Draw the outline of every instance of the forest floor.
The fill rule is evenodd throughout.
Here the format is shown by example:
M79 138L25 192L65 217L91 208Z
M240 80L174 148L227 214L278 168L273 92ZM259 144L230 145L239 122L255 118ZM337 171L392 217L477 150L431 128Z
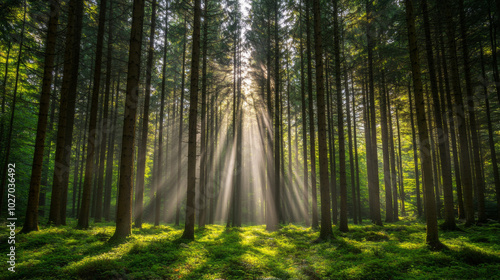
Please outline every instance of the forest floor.
M165 226L155 227L150 224L144 224L143 230L133 229L133 235L120 245L113 245L106 243L115 230L112 223L99 224L87 231L74 229L75 223L72 219L67 227L41 227L40 231L24 235L16 234L16 264L14 273L8 270L6 253L11 245L7 244L8 227L2 225L0 231L0 273L0 279L306 279L500 279L500 223L494 223L466 228L460 226L462 231L440 232L440 239L449 248L439 252L430 251L425 245L425 224L415 220L405 220L382 226L375 226L371 224L355 225L349 224L350 232L342 233L334 228L334 239L329 242L312 243L320 234L316 230L294 225L288 225L275 232L265 232L265 226L248 226L228 230L222 225L209 225L203 230L196 230L196 241L190 242L179 239L183 231L183 227Z

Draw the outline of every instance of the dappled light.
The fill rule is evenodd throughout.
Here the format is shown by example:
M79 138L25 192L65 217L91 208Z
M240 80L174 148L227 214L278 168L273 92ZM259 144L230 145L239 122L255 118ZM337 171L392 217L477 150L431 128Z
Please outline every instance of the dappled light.
M498 236L500 216L500 174L497 157L500 135L500 74L499 67L500 1L484 0L355 1L291 0L98 0L19 0L0 3L0 225L0 279L451 279L500 278L500 240Z

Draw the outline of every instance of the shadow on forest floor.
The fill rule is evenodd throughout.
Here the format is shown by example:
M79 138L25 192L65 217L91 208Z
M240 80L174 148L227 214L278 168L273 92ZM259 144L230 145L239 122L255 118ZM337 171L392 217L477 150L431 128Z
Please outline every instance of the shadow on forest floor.
M155 227L145 223L142 229L133 229L133 235L123 243L114 245L107 243L114 230L113 224L98 224L88 231L77 230L70 226L42 228L39 232L16 236L16 273L9 272L5 261L0 266L0 279L303 279L417 279L442 278L470 279L475 278L500 279L500 224L495 223L467 228L462 231L440 232L440 239L449 248L440 252L432 252L425 245L425 224L412 220L405 220L383 226L350 224L349 233L342 233L334 227L334 238L329 242L313 244L320 232L295 225L287 225L275 232L266 232L264 226L252 226L228 229L219 225L211 225L195 232L195 241L187 242L179 239L182 234L182 227L165 226ZM6 226L0 230L0 250L5 253L8 249Z

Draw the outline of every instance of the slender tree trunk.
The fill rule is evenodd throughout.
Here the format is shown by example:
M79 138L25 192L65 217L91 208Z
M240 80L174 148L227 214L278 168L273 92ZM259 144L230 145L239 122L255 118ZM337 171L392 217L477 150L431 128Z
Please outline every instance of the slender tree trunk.
M461 175L460 170L459 157L457 149L455 126L454 114L453 114L451 94L451 89L449 83L449 79L447 62L445 56L445 52L444 41L442 35L439 36L440 53L442 62L443 70L443 74L445 86L445 93L446 99L442 97L444 102L446 100L446 106L442 101L442 107L441 111L449 113L446 114L448 121L450 135L452 151L453 155L453 162L455 177L455 181L457 193L458 207L458 216L461 220L465 218L464 207L462 192ZM441 25L438 21L438 33L443 34L439 31L441 31ZM449 147L446 149L449 150Z
M95 144L98 138L97 131L96 132L97 121L98 101L101 77L102 52L103 44L104 32L106 13L106 0L101 0L99 16L99 21L95 63L93 89L91 99L91 108L88 140L87 147L87 153L84 183L82 197L82 201L79 216L77 228L86 229L89 227L89 217L91 190L93 171L94 154Z
M381 125L383 152L384 183L385 187L386 217L385 222L393 222L394 218L393 201L391 176L395 176L395 172L391 174L391 164L389 156L393 155L389 150L389 141L387 121L388 117L387 108L388 108L386 100L387 102L384 74L385 69L382 67L381 72L382 81L380 93L381 91L380 105ZM397 207L397 200L396 202L396 209ZM392 130L392 124L390 129ZM393 163L394 161L394 155L393 157Z
M393 128L391 113L390 95L387 91L386 97L386 101L388 114L387 122L388 120L389 142L390 151L391 175L392 192L393 212L393 221L399 221L398 200L398 195L396 169L396 164L397 160L396 159Z
M337 188L336 183L336 170L335 153L335 149L334 145L335 143L335 139L333 119L333 99L331 95L332 89L329 83L329 71L328 62L329 60L327 56L326 61L326 76L327 98L327 111L328 131L330 159L330 173L331 180L330 191L332 207L332 222L335 226L338 222L337 218L338 214Z
M138 89L140 72L141 53L143 21L144 19L144 0L134 0L132 16L132 24L128 65L126 95L121 154L117 204L116 225L116 229L114 234L110 241L123 239L131 234L132 215L133 171L134 145L136 118L137 104L139 93Z
M144 189L144 183L147 147L149 120L149 110L150 104L152 70L153 66L154 44L154 37L156 26L156 0L153 0L152 5L152 12L149 39L146 73L145 94L143 115L141 139L138 156L137 177L138 178L135 202L135 211L136 215L135 220L134 227L142 228L143 205ZM161 206L157 204L156 207Z
M305 218L305 222L306 226L310 226L309 215L309 207L308 174L307 151L307 117L306 113L305 90L305 85L303 55L303 43L302 20L302 0L301 0L300 7L300 14L299 18L300 24L300 46L299 50L300 54L300 81L301 89L300 87L301 95L302 127L303 165L304 176L303 177L303 187ZM334 215L334 219L336 219L336 215Z
M200 36L201 0L194 0L193 36L191 69L190 99L189 120L188 156L187 196L186 209L186 218L185 229L182 238L187 239L194 240L195 210L195 205L196 165L196 144L198 105L199 52L200 50Z
M38 230L38 212L40 188L42 173L42 166L44 155L46 132L48 115L50 104L50 97L53 73L57 32L57 26L59 15L59 1L55 0L50 3L50 15L48 25L46 44L44 70L42 87L42 91L40 97L40 106L38 115L37 134L35 141L35 149L32 168L26 213L24 225L21 232L25 233ZM6 63L8 66L8 57ZM5 75L8 74L6 69ZM9 53L10 51L10 43L9 45Z
M75 39L73 47L75 61L74 59L73 64L71 78L69 89L68 102L68 106L66 112L66 126L64 139L66 152L63 159L64 161L63 165L67 167L68 171L63 174L62 185L62 196L60 212L60 219L61 225L66 225L67 204L69 183L71 159L74 125L77 90L79 72L80 49L80 45L82 32L83 10L82 4L78 9L78 10L75 28L76 28Z
M357 137L356 113L355 92L354 83L354 79L353 78L351 79L352 87L351 85L352 91L352 96L353 130L354 146L355 162L356 186L356 190L357 198L356 196L358 211L357 210L358 223L361 224L362 222L361 201L360 196L361 198L360 191L360 179L359 172L360 174L359 166ZM352 73L350 77L353 77Z
M50 167L49 169L50 162L53 138L53 134L51 132L48 137L46 136L47 141L46 145L49 149L46 149L46 156L44 160L43 167L41 182L39 197L39 206L38 210L39 216L44 217L46 208L46 192L48 188L49 184L49 179ZM55 108L57 101L54 99L51 103L49 122L48 129L47 127L46 131L52 132L54 124ZM54 88L57 89L58 83L58 68L56 67L54 78Z
M479 127L476 122L475 110L473 92L472 76L470 67L468 46L467 39L466 14L465 15L464 0L459 0L459 11L460 25L463 58L467 99L467 107L470 132L471 132L472 148L474 161L475 181L477 188L478 212L478 222L482 223L486 222L485 201L484 190L485 192L485 185L481 170L482 163L480 155L480 144L478 132Z
M340 190L340 215L339 228L341 232L348 232L347 207L347 187L345 149L344 120L343 111L341 76L340 53L340 45L338 17L339 10L338 9L338 0L333 0L333 14L334 36L334 49L335 71L335 79L337 98L337 109L338 131L339 168ZM315 40L318 36L321 40L321 32L317 30L315 25ZM319 97L320 99L319 88L324 85L317 85L318 89L318 105L320 102ZM320 19L315 19L315 24L320 24ZM315 17L319 17L319 7L318 8L318 14L315 13ZM318 117L320 116L319 105L318 107ZM321 57L316 56L316 60L321 59ZM316 45L316 51L318 51L318 45ZM318 148L321 150L319 151L324 151L325 149ZM321 167L322 163L320 163L320 169ZM319 3L315 4L319 6ZM319 120L318 122L318 128L319 126ZM318 44L317 39L316 42Z
M8 44L6 58L4 74L2 86L2 95L1 110L1 114L4 115L5 113L5 109L7 85L9 70L9 62L10 54L12 46L12 42L10 40L6 43ZM0 143L3 146L5 140L6 140L4 136L4 122L0 122L0 139L1 139ZM2 172L3 174L3 169ZM3 188L3 183L2 186Z
M55 161L50 209L49 216L49 223L53 223L55 225L61 225L61 219L60 212L63 193L63 179L64 173L69 173L69 167L64 165L64 158L69 151L65 151L65 143L64 139L67 119L66 120L66 115L68 104L69 89L71 80L72 69L74 65L73 63L76 59L73 48L76 35L77 7L79 4L79 0L69 1L68 12L68 24L66 34L66 41L64 59L63 82L60 97L60 102L58 126Z
M354 224L357 224L357 217L358 213L357 211L358 207L357 206L356 191L354 169L353 143L352 129L351 124L351 119L350 98L350 94L348 88L348 74L347 70L346 63L344 63L344 80L346 96L346 111L348 131L349 151L349 158L350 174L351 184L352 206L352 215ZM350 89L353 90L353 88Z
M469 153L469 145L467 139L467 132L465 118L465 112L462 97L462 91L460 85L460 77L458 67L455 34L455 28L450 9L449 1L445 1L442 5L445 11L446 25L446 33L448 37L448 48L450 52L451 72L454 97L454 109L456 120L456 125L458 126L460 149L460 167L461 181L463 189L465 213L466 217L466 226L472 225L475 221L473 199L473 190L471 164Z
M292 172L292 147L291 114L291 107L293 106L290 101L290 86L291 88L290 82L289 59L289 52L287 47L286 63L287 83L287 126L288 132L287 130L288 142L288 163L287 184L288 188L287 192L289 198L295 194L291 191L293 188L293 179L294 175ZM293 214L289 206L287 212L290 216L290 222L295 221L295 217L294 219ZM289 202L289 199L285 199L284 202Z
M316 75L317 109L318 107L318 148L320 151L327 151L326 122L326 117L323 75L323 57L322 38L321 23L320 0L313 0L313 6L314 20ZM333 237L330 209L329 185L328 156L327 152L321 152L319 155L320 177L321 213L321 227L319 240L326 240ZM347 213L341 211L340 229L347 232ZM347 189L341 192L341 208L347 209ZM337 88L340 92L340 64L336 64L337 80ZM335 0L334 15L334 26L337 25L337 9ZM337 44L336 60L339 61L339 43L337 40ZM342 116L341 106L339 106L339 117ZM343 225L343 215L345 215L345 225ZM342 202L342 195L346 196ZM338 35L338 25L336 32ZM340 131L344 127L339 127ZM338 40L338 36L334 37ZM341 176L342 179L342 171ZM342 188L342 180L341 185Z
M491 115L488 94L487 83L487 79L485 71L483 53L483 48L481 43L480 45L481 70L482 72L484 97L486 110L487 123L488 133L488 141L490 152L490 154L493 170L494 179L496 195L497 203L498 218L500 221L500 175L498 169L498 165L495 146Z
M116 91L114 103L113 118L112 124L111 135L108 146L108 151L106 163L106 179L104 195L103 212L103 216L106 222L110 221L111 203L112 188L113 174L113 165L115 146L115 139L117 123L118 105L119 94L120 88L120 73L118 73L118 77L116 79Z
M109 150L108 153L112 153L110 149L106 147L108 136L111 130L111 118L108 119L109 107L113 105L109 105L109 98L111 87L112 48L112 22L108 19L108 34L107 51L106 74L105 79L104 106L103 116L102 121L100 150L98 186L97 188L95 217L94 222L101 222L103 211L103 203L104 181L104 177L106 154L106 150ZM110 1L109 18L110 20L112 17L112 1Z
M186 54L187 34L187 16L185 16L184 23L184 28L186 32L184 32L183 47L182 65L181 90L180 102L179 107L179 128L178 151L177 164L178 172L177 170L176 195L176 212L175 225L178 226L180 218L180 198L182 167L181 165L182 161L182 140L183 134L184 114L184 110L185 76L185 60Z
M399 172L398 176L399 178L400 192L399 190L400 195L401 205L401 211L403 216L405 216L405 197L404 180L403 176L402 157L401 134L399 122L399 119L398 108L396 108L396 121L398 136L398 148L399 164L398 168Z
M201 131L200 168L200 181L199 188L200 190L198 204L199 213L198 226L200 228L204 228L206 223L206 196L205 192L206 188L206 170L207 162L206 155L207 151L206 136L206 115L207 75L207 62L208 40L208 28L207 3L205 3L204 8L203 14L204 20L203 25L203 29L202 72L202 89L201 116Z
M159 126L158 155L159 160L158 163L157 186L155 196L155 226L159 226L161 215L161 198L163 193L167 193L166 185L163 181L167 181L167 176L161 176L160 173L168 171L167 166L169 162L167 154L165 161L163 159L163 124L165 100L165 96L166 92L165 88L166 84L166 73L168 37L168 1L167 3L165 19L164 42L162 73L161 91L160 114ZM168 147L168 134L167 136L166 147ZM153 53L153 47L149 50ZM168 115L170 121L170 111ZM154 44L150 45L154 47ZM168 149L165 149L167 153Z
M366 80L366 73L362 84L362 97L363 111L364 131L366 151L366 155L367 175L368 185L371 186L371 180L373 176L371 168L368 167L369 162L371 162L371 155L372 157L371 148L372 150L370 138L371 139L370 133L371 129L370 130L369 111L369 107L367 95L368 87ZM368 187L369 205L370 220L374 212L372 199L373 197L370 192L370 188Z
M274 75L275 81L274 85L275 87L275 105L276 111L274 115L274 165L275 171L274 202L276 206L278 222L282 222L282 211L280 201L281 176L280 145L281 140L280 129L280 121L282 113L280 109L280 101L281 97L280 88L280 57L279 34L278 23L279 25L278 13L279 15L279 8L278 1L274 1L275 7L274 31L275 39L275 71Z
M310 146L311 168L312 207L312 228L318 228L317 197L316 169L316 143L315 136L314 113L314 108L312 76L312 59L311 54L312 52L311 47L310 14L309 16L310 6L310 1L306 1L306 35L307 57L308 95L309 122Z
M445 221L443 225L444 229L454 229L456 228L454 216L451 166L449 159L449 151L446 145L448 141L447 126L445 122L443 122L440 107L440 103L434 63L434 57L432 45L430 23L427 6L427 0L421 0L421 8L423 12L427 60L431 87L431 91L434 108L434 117L438 134L439 155L441 164L445 212Z
M372 222L378 225L382 225L380 210L379 184L378 167L378 158L376 140L375 111L375 96L373 72L373 51L374 47L372 38L373 34L371 23L373 21L372 8L372 4L371 0L368 0L366 6L366 10L368 25L367 23L368 66L369 86L368 95L370 107L368 118L370 125L370 144L371 148L369 149L371 154L369 158L368 167L371 171L372 176L370 176L368 190L369 188L369 197L371 208L371 216Z
M79 217L80 213L82 191L82 187L84 176L85 176L84 169L85 164L82 163L86 162L87 145L84 144L83 146L81 163L80 166L80 174L81 174L79 182L79 187L77 201L77 218ZM91 103L90 100L87 100L86 105L85 115L84 135L83 139L84 143L87 143L88 135L88 130L87 130L90 112L90 107ZM92 89L92 83L90 83L88 87L89 95L91 95ZM91 66L91 73L93 73L93 66ZM94 61L93 56L92 54L91 61Z
M421 73L418 56L418 49L416 37L415 22L413 11L413 6L411 0L406 0L406 18L408 33L409 47L412 70L412 76L415 96L417 120L419 139L419 148L424 176L424 192L426 223L426 243L433 249L439 249L443 247L439 240L436 213L436 207L434 199L434 190L432 186L430 149L428 132L425 113L425 108L421 77Z
M419 140L417 139L418 135L416 135L415 128L413 113L412 97L410 85L410 81L408 84L408 92L410 112L410 117L412 133L412 139L413 153L414 163L415 183L415 187L417 207L417 217L421 217L422 215L422 205L420 193L420 187L419 172L418 165L417 148L417 143L419 143Z

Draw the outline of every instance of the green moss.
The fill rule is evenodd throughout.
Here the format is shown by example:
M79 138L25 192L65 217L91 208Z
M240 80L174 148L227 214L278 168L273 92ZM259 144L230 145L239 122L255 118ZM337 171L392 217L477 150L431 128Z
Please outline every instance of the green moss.
M344 234L334 228L334 237L330 242L312 243L319 235L318 231L295 225L287 225L275 232L266 232L264 226L249 226L236 229L227 229L221 225L208 225L205 229L195 231L196 240L191 242L180 240L183 227L143 225L143 229L133 229L133 235L120 244L111 244L106 241L112 236L114 229L113 224L101 224L87 231L74 229L72 225L58 228L48 227L26 235L18 235L16 273L7 272L7 263L0 263L0 279L440 279L447 278L462 279L485 278L489 279L500 278L500 241L497 224L490 224L479 227L473 226L462 231L440 232L440 239L449 249L432 253L425 245L425 225L416 221L404 220L393 224L387 224L382 227L370 225L350 225L350 232ZM0 239L5 240L8 233L5 229L0 229ZM3 250L7 249L5 243L0 245Z

